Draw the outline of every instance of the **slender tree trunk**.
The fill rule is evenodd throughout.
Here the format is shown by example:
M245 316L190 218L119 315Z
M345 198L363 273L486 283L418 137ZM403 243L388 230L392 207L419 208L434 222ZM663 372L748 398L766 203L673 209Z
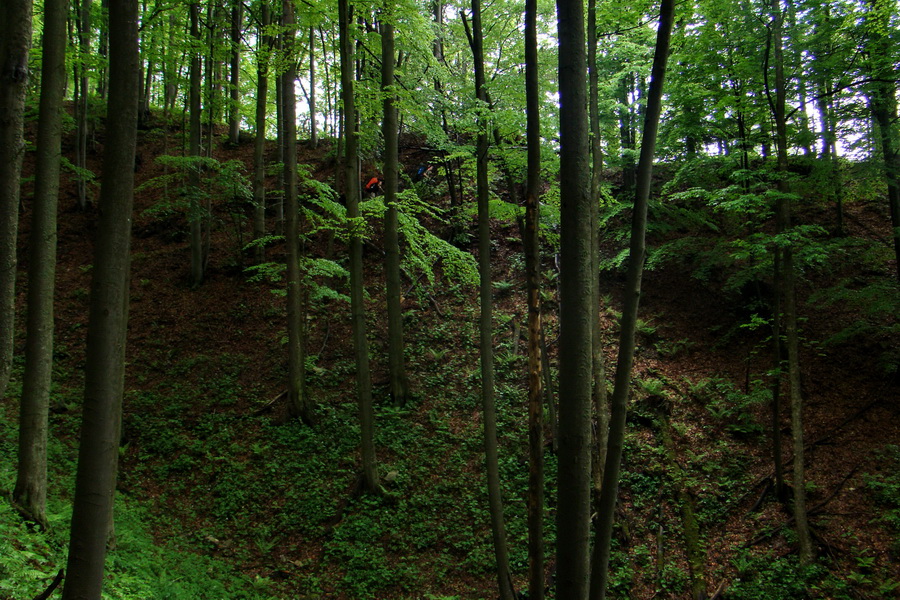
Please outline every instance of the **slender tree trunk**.
M372 402L364 303L362 251L362 233L359 229L359 205L360 193L358 143L356 128L356 113L354 93L354 67L353 52L354 40L349 31L352 16L349 11L348 0L339 0L338 5L339 10L341 77L344 120L345 156L345 188L350 245L350 287L352 327L357 369L357 389L361 429L362 483L364 491L377 494L379 486L374 440L374 413Z
M42 43L41 80L34 201L29 249L27 331L23 391L20 406L19 437L19 462L13 500L23 515L45 528L48 524L46 517L48 411L53 359L54 309L53 305L56 264L56 224L61 154L61 128L63 93L66 77L65 55L68 0L46 0L44 5Z
M275 78L276 82L276 116L277 148L276 161L283 164L285 157L285 129L284 106L283 100L284 96L282 88L283 80L279 73ZM285 222L283 193L280 193L276 202L276 212L275 235L281 235L284 233ZM284 190L284 171L282 170L278 176L278 189ZM280 57L283 50L281 36L278 36L278 54Z
M309 104L310 126L310 146L315 149L318 145L318 135L316 97L316 67L315 44L315 28L310 26L309 35L309 57L310 61L309 70Z
M540 93L537 34L537 0L525 0L525 71L527 167L525 203L525 223L524 238L528 317L528 420L529 442L528 523L529 584L528 595L530 600L543 600L545 583L544 570L544 465L542 364L541 355L541 316L540 293L541 283L539 221L539 207L541 156L540 121Z
M255 141L254 146L254 185L253 189L254 199L253 234L254 240L258 240L266 235L265 145L266 141L266 126L268 86L268 73L270 60L271 38L264 32L271 22L271 15L268 3L263 1L260 8L261 14L261 27L258 33L259 47L257 54L257 81ZM255 248L255 258L257 263L262 263L265 259L265 246L260 243Z
M608 565L624 438L627 405L634 355L634 342L645 257L645 240L647 212L653 164L662 100L662 94L674 15L674 0L661 0L660 17L648 96L637 176L635 202L633 213L628 267L620 331L619 350L612 401L607 456L597 518L591 581L591 599L602 600L605 596L608 577Z
M101 597L106 549L116 477L124 380L126 331L128 314L130 241L138 96L137 81L138 60L137 0L119 0L110 5L110 83L106 139L100 197L100 212L91 290L85 373L85 395L66 578L63 593L63 600L95 600Z
M582 0L557 0L559 46L561 233L559 378L560 382L557 534L557 597L566 600L581 600L587 597L589 577L589 548L591 469L591 404L593 311L592 306L592 248L590 220L583 217L591 214L589 127L586 109L587 99L584 12Z
M600 323L601 314L600 307L601 302L599 281L600 259L599 208L601 189L603 159L601 146L599 114L599 80L596 64L597 39L596 30L596 0L588 0L588 34L589 111L591 135L591 155L592 159L591 180L591 210L590 215L592 250L592 308L594 312L592 335L592 365L593 371L592 398L596 424L593 445L594 450L592 458L594 502L598 503L603 476L609 425L609 412L603 344Z
M813 557L812 541L807 519L805 484L805 457L803 441L802 400L800 385L800 372L795 285L795 275L792 246L788 244L782 248L782 287L784 298L784 317L787 343L788 377L790 393L791 425L793 444L793 514L799 543L801 564L811 564ZM776 97L773 115L776 127L778 171L784 174L788 172L786 107L786 81L784 73L783 44L782 35L784 14L779 5L773 2L774 20L772 33L774 44L774 57ZM776 233L783 235L791 228L790 186L786 176L781 176L778 181L779 196L776 202Z
M890 28L890 19L895 11L883 0L870 0L870 14L867 18L870 40L869 45L872 64L871 71L875 81L870 99L871 109L879 136L873 145L878 146L881 151L884 168L892 230L892 235L895 253L895 266L898 279L900 281L900 153L896 146L897 101L896 96L895 70L889 58L892 54L890 38L886 35Z
M241 37L243 18L243 2L239 0L233 0L231 11L231 50L230 75L230 99L229 122L229 138L231 145L239 144L241 113L240 108L240 93L239 82L240 60L242 48L242 41Z
M79 92L76 99L76 135L75 166L82 169L87 169L88 112L89 107L88 72L85 63L90 51L91 16L92 0L81 0L79 15L79 49L80 63L78 68L79 78ZM76 183L77 202L80 209L85 210L88 204L87 191L87 181L82 177L78 177Z
M32 34L32 2L28 0L4 0L0 9L0 89L0 400L5 396L12 369L15 329L15 285L17 269L17 238L20 189L20 174L25 145L23 136L25 95L29 77L28 61Z
M384 230L386 293L387 299L390 389L394 406L404 406L408 400L409 390L404 354L403 320L401 302L400 260L398 212L397 203L399 134L397 96L393 91L395 52L392 2L388 1L383 7L382 33L382 89L385 95L383 103L384 173L384 199L386 207Z
M774 485L776 497L782 502L786 502L786 488L784 482L784 473L782 451L781 412L781 392L783 365L781 329L783 288L782 267L782 249L775 247L773 262L774 267L773 278L776 288L772 304L772 347L774 368L773 372L771 409L772 447L775 480Z
M288 304L287 308L289 359L288 404L291 415L308 424L314 423L312 405L306 393L305 380L305 319L302 303L300 264L299 216L297 186L296 129L295 98L294 84L297 74L296 63L293 59L296 31L292 0L282 0L285 31L283 35L283 45L287 59L287 68L282 77L282 86L285 127L284 135L285 141L284 176L285 183L284 198L286 222L285 236L287 244L287 288Z
M494 377L492 323L492 305L490 219L489 204L488 159L488 119L482 116L479 123L476 150L480 292L480 345L485 455L489 508L497 572L498 587L501 600L512 600L515 596L511 580L501 494L494 396ZM485 82L480 0L472 0L472 28L471 43L473 53L476 97L486 109L488 105Z
M192 157L199 158L201 151L201 57L200 53L201 43L199 24L199 0L193 0L190 5L190 18L191 36L194 46L191 50L190 85L190 130L189 153ZM200 167L198 163L191 170L190 181L192 192L189 209L191 285L195 287L202 283L204 276L204 267L202 239L203 208L199 199L201 192Z

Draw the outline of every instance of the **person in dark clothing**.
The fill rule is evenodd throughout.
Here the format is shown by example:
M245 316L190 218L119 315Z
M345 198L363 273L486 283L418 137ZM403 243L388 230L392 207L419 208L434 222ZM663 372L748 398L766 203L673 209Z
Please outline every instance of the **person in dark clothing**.
M383 191L383 177L379 176L373 176L364 187L364 192L368 197L372 197L376 196Z

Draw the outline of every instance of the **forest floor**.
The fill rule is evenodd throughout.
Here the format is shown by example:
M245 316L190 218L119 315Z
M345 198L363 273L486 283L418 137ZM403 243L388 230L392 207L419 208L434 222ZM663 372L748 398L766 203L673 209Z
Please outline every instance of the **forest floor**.
M353 357L347 302L323 299L309 308L309 385L321 419L313 430L288 420L282 396L286 375L285 304L278 278L251 278L247 212L217 198L206 281L196 289L188 284L187 222L171 191L150 187L136 194L120 494L142 505L156 542L224 560L261 590L259 598L494 598L495 594L482 464L477 341L477 290L437 270L435 286L422 277L403 282L409 368L416 396L408 407L392 408L388 395L379 226L366 247L367 313L377 408L379 461L386 494L376 499L353 494L357 463ZM812 295L849 279L860 289L874 279L891 279L892 263L875 272L856 272L854 264L832 264L828 270L809 270L800 281L807 498L819 559L811 571L797 568L791 511L773 497L769 404L771 354L765 328L744 328L746 296L723 291L724 274L700 278L685 261L670 261L645 273L633 391L611 582L614 598L687 598L694 578L719 598L897 598L900 585L900 504L889 497L900 490L898 421L900 380L878 359L897 345L876 335L834 337L861 318L853 305ZM524 588L527 562L524 514L526 459L523 262L517 225L499 220L493 224L497 387L504 489L515 583ZM51 427L71 461L76 444L96 210L78 211L71 173L64 173L60 196L55 383ZM165 174L154 158L180 147L180 131L157 128L141 131L137 183ZM880 203L860 200L846 205L848 237L889 240L889 222ZM614 365L623 274L611 268L603 272L605 357L610 380ZM301 146L299 162L311 165L313 178L328 182L335 175L334 150L326 145L314 150ZM699 522L702 569L688 564L683 505L690 503ZM30 209L26 199L21 216L19 310L24 315ZM548 255L547 334L554 365L556 342L555 261ZM215 158L252 164L252 142L232 147L216 142ZM344 245L321 234L306 245L311 256L344 255ZM548 549L553 543L555 457L548 445ZM410 142L402 153L408 170L433 158L422 144ZM779 416L788 481L791 456L789 411ZM424 199L446 207L439 178L418 190ZM88 168L100 174L102 136L99 132ZM15 396L0 400L8 423L15 423ZM809 204L800 218L828 220L824 210ZM267 260L283 261L283 249L275 242L267 251ZM33 167L29 156L23 198L29 199ZM623 242L607 241L603 252L615 256ZM71 138L62 150L71 156Z

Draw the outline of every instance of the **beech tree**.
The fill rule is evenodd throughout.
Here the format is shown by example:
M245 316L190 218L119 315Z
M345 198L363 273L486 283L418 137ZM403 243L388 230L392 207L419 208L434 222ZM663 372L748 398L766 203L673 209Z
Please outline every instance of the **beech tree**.
M597 516L590 586L590 595L593 600L602 600L606 593L610 547L620 473L624 439L627 406L634 355L636 326L645 256L645 241L649 195L659 121L662 110L663 89L674 17L674 0L661 0L657 38L650 81L640 154L636 177L636 189L631 229L629 256L624 303L620 325L619 349L615 375L615 384L611 403L610 426L606 459Z
M118 463L125 365L125 347L128 315L130 247L138 100L138 0L120 0L110 4L110 72L107 129L99 203L100 212L92 274L86 356L84 401L66 576L63 592L63 600L95 600L101 597L106 549Z
M365 321L362 252L362 233L359 212L360 188L360 173L358 152L357 122L354 86L354 38L350 32L352 17L348 0L338 0L339 16L341 75L341 95L343 103L344 161L344 186L346 203L350 258L350 290L352 331L356 362L357 392L361 427L362 486L367 493L376 493L380 490L374 443L374 416Z
M587 597L589 574L590 487L591 473L591 406L593 310L591 221L583 217L591 214L591 201L587 100L584 12L582 0L557 0L559 52L561 247L560 271L559 434L557 534L557 597L564 599L582 599Z
M384 220L385 270L388 322L388 344L390 391L395 406L405 406L409 396L409 386L404 357L403 320L401 301L399 223L397 203L398 177L399 164L398 159L399 131L397 97L394 87L394 65L395 61L394 38L394 26L395 12L388 1L383 8L381 26L382 48L381 62L382 72L381 82L383 94L383 122L382 126L384 146L384 200L386 208Z
M20 171L25 148L23 136L25 99L29 75L28 57L31 46L32 26L32 2L25 0L4 1L0 10L0 97L0 398L4 398L12 370L15 333L15 290L17 259L16 255L20 190Z
M66 77L65 63L67 0L45 0L42 37L41 85L37 143L36 174L31 233L29 238L28 303L26 330L25 371L20 409L19 444L19 463L13 500L23 514L43 527L47 526L46 514L48 413L53 359L54 305L57 229L57 203L61 157L63 94Z

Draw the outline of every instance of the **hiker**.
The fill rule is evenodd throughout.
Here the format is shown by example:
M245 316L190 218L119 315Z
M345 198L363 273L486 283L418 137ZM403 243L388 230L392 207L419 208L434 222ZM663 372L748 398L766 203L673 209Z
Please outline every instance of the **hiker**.
M383 191L383 177L379 176L373 176L364 187L364 192L368 197L372 197L376 196Z
M433 174L434 170L434 166L429 164L430 165L423 165L419 166L413 179L414 182L417 183L427 179L430 179Z

